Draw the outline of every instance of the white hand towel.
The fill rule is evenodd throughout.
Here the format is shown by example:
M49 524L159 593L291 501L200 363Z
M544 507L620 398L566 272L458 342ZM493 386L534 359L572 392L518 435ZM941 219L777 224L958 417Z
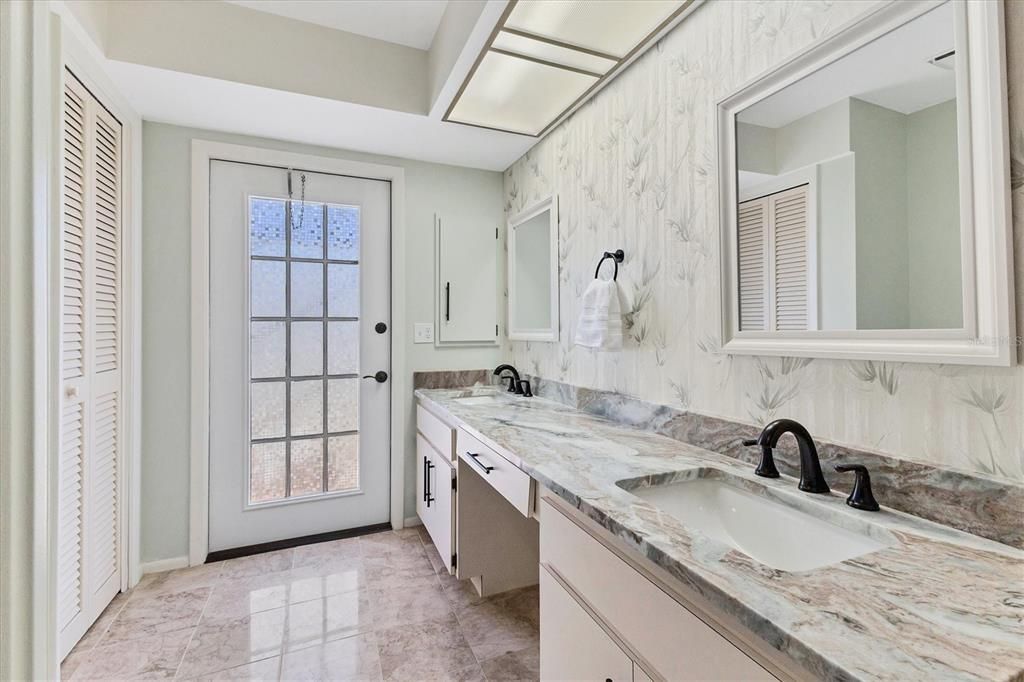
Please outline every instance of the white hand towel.
M617 281L612 280L593 279L582 296L582 310L575 334L575 345L604 350L617 350L622 348L623 338L623 326Z

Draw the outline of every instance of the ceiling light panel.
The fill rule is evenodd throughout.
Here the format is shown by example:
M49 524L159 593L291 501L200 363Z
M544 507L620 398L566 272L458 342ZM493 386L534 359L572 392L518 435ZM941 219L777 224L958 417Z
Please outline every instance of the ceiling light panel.
M597 77L495 52L487 51L447 119L452 121L536 136L597 81Z
M505 22L507 27L557 41L594 50L620 58L624 57L684 4L685 0L535 0L519 0Z
M492 47L537 59L591 72L602 76L616 66L617 61L592 54L507 32L502 30L494 39Z

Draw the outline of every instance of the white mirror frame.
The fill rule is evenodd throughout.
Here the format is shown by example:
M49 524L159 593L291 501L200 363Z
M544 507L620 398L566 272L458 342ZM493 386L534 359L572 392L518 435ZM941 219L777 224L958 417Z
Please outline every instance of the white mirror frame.
M958 104L958 140L961 174L961 219L965 328L950 330L823 330L768 332L739 330L737 247L737 176L735 118L740 111L805 77L897 27L942 4L942 0L905 0L883 4L718 102L717 119L719 189L721 236L722 352L730 354L878 360L998 366L1013 366L1017 355L1014 312L1013 247L1009 176L1009 147L1003 3L956 0L958 17L957 48L967 56L957 64L957 97L967 102L968 117L963 106Z
M534 204L509 219L507 234L508 266L508 339L516 341L536 341L559 342L559 318L558 201L556 196L552 195ZM515 248L516 242L516 228L545 211L550 211L550 269L549 273L550 285L550 325L545 328L522 328L517 326L515 318L516 286Z

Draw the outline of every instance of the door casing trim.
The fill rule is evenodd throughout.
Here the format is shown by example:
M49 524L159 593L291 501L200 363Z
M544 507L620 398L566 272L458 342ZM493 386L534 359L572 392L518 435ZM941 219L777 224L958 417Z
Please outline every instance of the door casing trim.
M391 343L390 467L390 521L393 529L403 528L405 460L404 455L407 381L405 350L401 335L405 328L405 172L400 167L289 152L266 148L193 139L191 147L191 311L189 565L194 566L205 563L208 552L209 522L209 352L209 171L211 159L301 169L310 171L389 181L391 186L391 330L400 336Z

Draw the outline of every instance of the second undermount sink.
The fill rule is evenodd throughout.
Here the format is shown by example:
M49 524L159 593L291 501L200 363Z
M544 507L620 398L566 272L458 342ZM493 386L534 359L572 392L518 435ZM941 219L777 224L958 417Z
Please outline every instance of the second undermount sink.
M789 572L805 571L832 565L877 551L894 543L888 532L880 528L871 533L867 525L856 531L822 519L812 510L801 509L747 489L752 487L762 494L768 491L762 486L714 469L700 469L691 471L691 478L652 485L646 481L637 485L630 481L621 481L618 485L677 519L688 528L730 546L767 566Z
M454 399L454 402L464 405L490 405L499 403L504 401L496 396L488 395L483 396L474 396Z

